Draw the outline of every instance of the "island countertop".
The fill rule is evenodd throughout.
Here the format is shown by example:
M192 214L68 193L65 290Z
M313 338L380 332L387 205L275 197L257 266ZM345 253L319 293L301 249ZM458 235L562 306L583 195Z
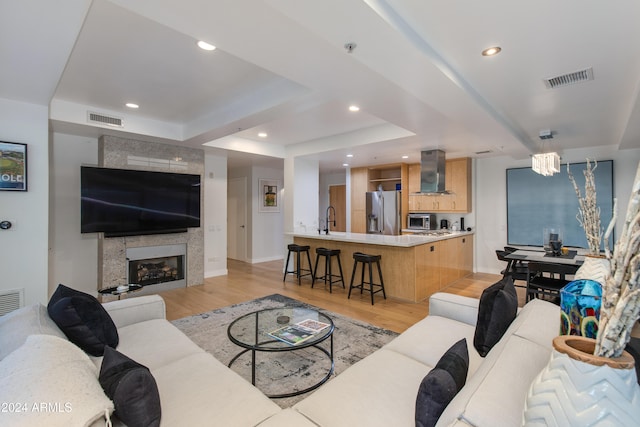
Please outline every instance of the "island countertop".
M398 235L390 235L370 234L343 232L335 232L331 231L329 234L307 233L298 233L294 232L285 234L294 237L314 239L330 241L356 243L374 245L404 247L412 247L473 234L473 232L463 231L453 231L449 234L433 236L412 234Z

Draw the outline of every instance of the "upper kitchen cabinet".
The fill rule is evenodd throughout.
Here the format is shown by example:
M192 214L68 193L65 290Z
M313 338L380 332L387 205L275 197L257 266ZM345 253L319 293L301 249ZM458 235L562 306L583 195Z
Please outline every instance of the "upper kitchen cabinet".
M449 194L416 194L420 189L420 164L415 164L409 165L409 181L408 185L409 191L409 211L436 212L469 213L472 209L471 198L472 193L471 178L471 158L460 158L456 159L446 160L445 171L445 187Z

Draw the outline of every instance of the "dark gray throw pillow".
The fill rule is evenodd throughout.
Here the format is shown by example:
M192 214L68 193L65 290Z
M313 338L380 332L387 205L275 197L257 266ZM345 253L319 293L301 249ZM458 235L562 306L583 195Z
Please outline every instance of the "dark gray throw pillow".
M99 301L93 296L60 284L50 299L47 308L49 316L71 341L87 353L93 356L102 356L106 344L115 348L119 342L117 329L110 316Z
M485 289L480 297L478 316L474 336L474 346L481 356L485 357L491 349L501 338L515 318L517 311L517 295L511 276L507 276L498 282Z
M116 416L129 427L155 427L160 425L161 415L161 409L159 393L155 380L148 368L136 362L119 352L109 347L105 347L104 356L99 376L99 381L106 394L114 403Z
M415 420L416 427L426 427L435 426L442 413L450 402L465 384L469 365L468 349L466 339L462 339L449 348L437 363L435 367L426 375L420 384L416 401Z

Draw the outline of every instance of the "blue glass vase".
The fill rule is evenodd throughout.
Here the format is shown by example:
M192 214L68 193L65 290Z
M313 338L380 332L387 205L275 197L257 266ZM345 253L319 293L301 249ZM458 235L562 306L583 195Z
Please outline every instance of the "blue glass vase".
M597 336L602 298L602 286L595 280L581 279L570 282L560 291L561 301L561 314L560 335L577 335L595 339Z

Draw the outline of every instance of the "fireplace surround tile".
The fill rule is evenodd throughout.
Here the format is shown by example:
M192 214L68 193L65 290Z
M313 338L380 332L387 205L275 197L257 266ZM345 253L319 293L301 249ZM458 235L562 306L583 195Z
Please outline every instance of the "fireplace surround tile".
M127 248L181 244L185 244L187 248L187 287L204 283L204 227L191 228L185 233L132 236L107 238L101 237L98 244L98 290L126 284L128 264L126 257ZM189 165L185 173L204 175L204 151L196 149L110 136L101 136L98 143L99 161L100 166L127 169L134 169L170 172L169 168L164 169L157 167L130 166L128 160L130 155L136 156L171 159L180 158ZM204 179L201 185L205 185Z

